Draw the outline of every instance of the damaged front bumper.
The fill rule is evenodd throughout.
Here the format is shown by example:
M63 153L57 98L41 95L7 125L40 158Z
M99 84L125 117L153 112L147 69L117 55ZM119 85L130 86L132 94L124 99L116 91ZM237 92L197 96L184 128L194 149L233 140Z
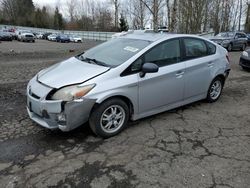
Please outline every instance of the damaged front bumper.
M80 126L88 121L91 110L95 104L95 100L91 99L86 99L86 98L74 101L68 102L50 100L46 100L46 97L52 89L38 82L34 79L32 79L27 88L27 109L29 116L33 121L42 126L49 129L59 129L65 132L72 130Z

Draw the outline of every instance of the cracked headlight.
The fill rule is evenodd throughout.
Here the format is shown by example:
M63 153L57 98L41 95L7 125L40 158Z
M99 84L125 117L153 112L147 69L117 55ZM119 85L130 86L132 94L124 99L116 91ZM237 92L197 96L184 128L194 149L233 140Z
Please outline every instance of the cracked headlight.
M75 100L80 99L92 90L95 86L95 84L90 84L92 85L80 86L78 85L68 86L58 90L52 97L51 99L54 100L59 100L68 101L66 102Z
M242 56L248 57L250 55L245 51L243 51L242 54Z

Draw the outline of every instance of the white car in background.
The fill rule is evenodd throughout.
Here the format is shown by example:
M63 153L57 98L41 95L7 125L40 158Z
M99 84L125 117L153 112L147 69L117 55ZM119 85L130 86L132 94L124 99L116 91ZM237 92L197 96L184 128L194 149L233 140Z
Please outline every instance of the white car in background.
M57 34L52 34L48 36L48 40L51 41L56 41Z
M17 39L18 41L27 42L35 42L35 38L34 34L30 31L24 30L19 30L17 33Z
M83 42L82 38L78 36L73 35L71 36L70 37L70 41L73 42L78 43L82 43Z
M45 33L39 33L36 35L37 39L42 39L42 38L44 34Z

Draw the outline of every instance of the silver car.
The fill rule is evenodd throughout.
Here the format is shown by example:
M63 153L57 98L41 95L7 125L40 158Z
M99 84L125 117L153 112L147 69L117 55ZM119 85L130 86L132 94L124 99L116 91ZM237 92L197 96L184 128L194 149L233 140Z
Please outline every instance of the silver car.
M243 51L246 49L247 45L247 35L245 33L241 32L224 32L220 33L214 37L209 40L211 40L216 43L222 46L228 50L228 51L232 51L234 49L239 49Z
M83 53L39 72L29 83L27 87L27 108L30 118L38 124L49 129L59 129L63 131L69 131L78 127L88 122L94 133L102 137L107 138L115 135L122 131L126 126L129 120L136 120L200 100L206 99L210 102L215 102L220 97L226 79L229 73L230 69L227 52L224 48L208 40L196 36L186 35L177 35L159 34L135 32L118 38L110 40Z

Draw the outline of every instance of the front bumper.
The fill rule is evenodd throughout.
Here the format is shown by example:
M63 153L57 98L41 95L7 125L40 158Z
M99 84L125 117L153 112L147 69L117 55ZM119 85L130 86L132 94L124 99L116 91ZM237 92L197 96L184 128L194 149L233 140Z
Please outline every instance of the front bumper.
M239 65L245 68L249 68L250 70L250 58L241 56L240 60Z
M28 37L25 37L21 39L24 41L28 41L26 42L34 41L36 39Z
M225 43L222 41L212 41L219 45L227 49L230 43L228 42L229 43Z
M95 103L95 99L83 99L75 101L67 102L60 101L46 100L46 96L52 89L37 82L36 80L32 79L27 88L27 111L31 119L35 122L43 127L50 129L59 129L65 132L72 130L80 126L88 121L91 110ZM34 92L41 94L41 97L34 93Z

